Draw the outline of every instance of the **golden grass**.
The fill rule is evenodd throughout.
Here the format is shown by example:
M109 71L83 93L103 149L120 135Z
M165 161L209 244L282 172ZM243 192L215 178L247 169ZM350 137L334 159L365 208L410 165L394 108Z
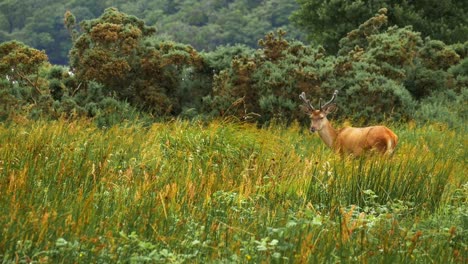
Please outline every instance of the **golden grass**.
M439 260L454 262L466 259L466 213L467 208L466 137L464 131L453 131L438 125L423 126L401 125L395 129L401 141L393 158L372 157L354 158L335 156L317 137L304 131L296 124L288 128L274 127L259 129L252 125L216 121L208 124L180 121L154 124L148 127L135 122L100 130L87 119L73 122L59 121L25 123L0 126L0 227L0 258L7 262L35 261L110 262L144 261L177 262L232 261L236 262L291 261L295 262L378 261Z

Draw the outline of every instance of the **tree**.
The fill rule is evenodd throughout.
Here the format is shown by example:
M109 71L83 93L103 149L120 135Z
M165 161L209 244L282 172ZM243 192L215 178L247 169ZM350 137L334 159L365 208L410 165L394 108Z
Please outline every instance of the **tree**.
M65 10L65 6L64 1L54 1L50 0L36 1L29 0L21 1L8 1L0 2L0 24L4 25L0 27L0 41L18 40L30 46L40 50L45 50L48 55L49 59L52 63L65 65L67 62L67 56L70 46L70 42L63 26L61 15Z
M356 0L350 1L326 0L298 0L300 7L292 16L292 22L306 31L310 40L315 44L322 44L329 52L333 54L337 52L339 48L338 43L341 38L345 37L348 32L357 27L380 9L383 8L388 8L388 24L403 27L409 25L413 25L414 30L422 33L423 38L427 36L449 43L464 42L467 40L468 32L468 19L466 15L468 11L468 6L461 1L442 1L436 0L412 1L376 0L368 1Z
M52 103L47 80L42 76L41 71L49 65L47 56L44 51L37 50L17 41L4 42L0 44L0 119L4 119L12 115L29 115L34 116L45 115L49 115Z
M101 17L81 22L82 33L76 40L70 53L70 64L78 79L86 83L94 81L104 85L110 93L114 93L120 100L126 100L139 107L158 115L171 114L178 114L181 110L181 106L177 96L184 69L190 67L202 67L201 59L196 51L192 47L172 42L162 42L153 40L155 28L146 26L142 20L121 12L114 8L110 8L105 10ZM67 19L69 28L73 28L72 19Z
M37 49L44 49L53 64L68 65L68 53L72 42L67 35L62 23L62 14L68 10L73 13L76 18L76 23L97 18L104 12L105 8L112 6L125 13L140 18L148 25L158 28L158 38L188 44L199 50L213 51L219 45L224 45L241 43L257 49L257 40L263 37L264 33L280 28L287 29L291 36L301 40L303 33L290 27L288 18L292 11L298 7L294 0L260 0L256 1L234 0L139 0L132 1L116 0L95 1L91 0L24 0L20 1L8 0L1 0L0 5L0 42L16 39Z
M323 80L320 76L328 74L319 67L328 63L321 50L305 46L300 42L290 42L285 39L286 32L280 30L276 33L268 33L259 43L260 49L253 54L241 53L231 61L231 67L221 71L214 76L213 89L213 94L204 100L213 111L212 113L222 115L227 114L236 116L241 119L264 123L274 119L289 122L301 116L298 106L298 96L302 90L315 95L319 94L321 84Z
M38 96L48 92L42 89L41 81L39 75L39 71L41 66L48 62L48 58L44 51L40 51L27 46L21 42L13 41L0 44L0 75L9 80L18 82L22 86L31 87Z

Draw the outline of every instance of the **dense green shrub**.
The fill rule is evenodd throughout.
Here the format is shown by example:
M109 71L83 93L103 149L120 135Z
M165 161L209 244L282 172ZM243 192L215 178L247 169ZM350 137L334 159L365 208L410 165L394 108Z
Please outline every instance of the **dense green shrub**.
M63 117L69 119L77 118L81 117L86 116L86 110L77 103L73 98L66 96L60 101L55 101L54 104L54 108L57 113L58 116Z
M37 50L17 41L11 41L0 44L0 76L1 80L0 89L1 96L0 103L3 105L0 111L0 118L4 120L9 117L18 116L29 117L35 119L44 117L47 118L52 114L52 101L46 76L43 76L42 70L48 66L48 59L45 52Z
M105 10L100 18L81 22L82 34L77 37L70 54L70 63L76 74L78 80L82 81L85 85L91 81L97 82L104 85L106 89L114 93L119 99L127 101L141 109L157 115L177 114L181 112L182 107L177 96L183 73L186 68L201 66L201 60L199 55L192 47L178 43L170 42L158 42L151 39L156 29L145 25L143 21L133 16L126 15L113 7Z
M409 92L400 84L383 76L363 71L355 74L354 79L343 79L349 84L343 88L344 93L338 95L338 105L340 110L338 114L349 119L358 120L365 123L368 121L382 121L390 119L397 121L404 121L410 119L413 114L415 105Z
M390 25L396 25L399 27L404 27L411 24L417 32L421 32L424 38L428 36L451 44L459 42L466 42L468 34L468 27L466 21L467 5L462 1L441 1L437 0L415 1L396 1L390 0L368 1L339 1L317 0L298 0L300 8L294 12L291 18L292 22L304 30L312 42L316 44L322 44L330 53L335 54L340 48L338 42L343 38L351 31L360 25L381 8L388 10L388 17L386 19Z
M325 82L332 82L329 86L342 87L346 92L346 103L341 104L346 116L363 120L371 119L380 120L390 118L399 121L417 117L414 113L416 102L448 90L460 91L466 87L465 78L466 74L461 68L460 57L459 53L463 53L463 47L459 45L448 46L440 41L435 41L428 38L422 40L419 33L413 31L411 27L400 28L393 26L384 30L382 26L386 23L385 9L375 16L364 23L357 29L349 33L340 43L341 49L335 63L335 75Z
M95 82L89 82L84 90L82 83L63 66L51 66L45 63L38 63L25 59L26 55L41 54L21 43L6 44L1 47L15 48L8 50L2 61L4 69L3 76L0 80L0 120L28 118L33 119L56 119L60 118L73 119L85 117L92 117L99 126L109 126L120 123L126 120L135 119L139 117L138 111L125 102L116 100L114 95L103 86ZM8 70L10 66L14 71Z
M459 64L455 65L448 69L448 73L452 74L455 88L456 91L461 92L468 87L468 57L465 57Z
M434 120L454 125L466 116L465 91L468 86L468 42L448 45L441 41L424 38L410 27L386 26L389 20L385 7L340 40L338 56L329 56L321 46L312 47L298 41L287 40L284 30L268 34L258 42L260 48L255 50L242 45L220 46L213 51L200 53L190 46L165 40L164 36L154 36L155 29L148 26L141 20L110 7L98 18L81 22L82 31L78 32L72 12L66 12L65 22L74 42L71 52L71 68L48 65L45 53L31 48L19 42L0 43L0 94L0 118L4 120L16 116L31 118L61 118L91 117L101 126L107 126L139 116L138 111L149 113L154 117L176 116L185 118L234 116L240 120L257 122L261 124L278 121L288 123L297 120L307 123L307 117L301 110L298 95L305 91L316 107L321 98L327 99L335 89L339 90L337 117L354 120L364 124L389 120L401 121L416 118L423 122ZM456 108L450 103L456 102Z
M386 20L385 9L341 41L340 57L325 56L321 47L314 49L299 42L290 42L284 39L284 32L278 32L278 35L270 34L260 41L261 49L251 56L242 56L232 61L231 67L217 74L214 79L213 94L207 101L213 110L217 109L219 114L224 115L226 111L243 119L254 117L261 123L274 119L289 121L305 116L300 112L298 94L305 91L316 106L320 98L331 96L332 90L339 89L338 104L341 109L338 114L347 118L365 121L381 121L385 119L407 120L413 117L415 103L411 94L403 84L408 83L409 69L414 71L414 65L423 42L418 33L411 31L410 27L404 28L391 27L385 30L381 29Z
M466 103L468 100L468 89L463 89L461 93L459 94L453 91L438 92L426 98L419 103L415 116L415 120L422 124L427 123L435 122L448 125L453 128L459 128L466 129L466 120L468 120L468 109Z
M44 80L39 74L40 69L48 60L47 55L42 51L37 50L17 41L11 41L0 44L0 77L10 80L11 86L12 88L15 83L22 87L30 89L27 100L36 100L41 95L49 94L49 92L43 84Z
M238 44L231 46L218 46L215 50L208 52L201 53L205 65L206 65L205 69L210 73L218 73L222 70L226 69L230 67L233 59L239 57L247 57L253 55L254 49L244 45Z
M449 72L448 69L457 65L460 63L460 56L452 46L445 45L443 42L426 38L423 45L417 50L417 57L413 58L413 62L411 66L407 68L404 83L406 88L417 100L421 100L439 91L443 92L446 90L460 90L462 84L454 81L455 75Z
M273 119L279 119L283 121L291 121L301 116L299 106L298 96L302 90L316 95L320 89L321 80L318 75L327 71L319 70L319 66L327 64L320 48L316 49L306 46L299 42L290 42L285 39L286 32L279 30L276 34L272 33L267 34L259 43L262 48L258 50L253 54L242 54L232 60L230 68L223 70L215 75L213 85L213 95L204 99L212 113L222 115L234 115L243 120L254 120L263 123Z
M6 79L0 79L0 121L3 121L7 119L13 114L19 111L18 107L20 104L19 100L14 96L13 97L11 90L13 89L10 87L10 83L11 82Z

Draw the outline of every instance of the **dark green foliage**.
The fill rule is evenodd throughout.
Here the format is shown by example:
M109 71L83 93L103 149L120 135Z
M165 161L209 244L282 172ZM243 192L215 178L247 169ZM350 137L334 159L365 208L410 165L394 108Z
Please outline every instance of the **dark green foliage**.
M166 34L176 41L184 43L189 43L199 50L214 50L217 46L231 44L240 43L252 47L257 47L257 40L261 38L266 32L280 28L285 28L297 37L303 35L289 25L288 17L298 7L296 1L273 0L251 1L238 0L230 1L221 1L211 0L207 1L193 0L178 1L177 10L169 14L163 10L155 23L158 28L161 29L161 33ZM143 17L147 16L144 12L140 12L139 16ZM156 10L161 7L155 6Z
M390 119L398 121L405 121L413 117L414 108L415 106L410 94L403 86L392 80L385 77L366 73L356 75L356 81L349 86L340 105L343 110L345 116L355 120L363 120L381 121Z
M412 67L409 67L407 71L407 77L405 80L405 87L418 99L422 99L430 95L435 92L450 90L462 90L463 84L456 81L457 76L447 70L452 67L457 68L460 62L460 55L454 50L452 46L447 46L442 42L426 38L423 45L418 51L418 56L415 60L414 58Z
M0 121L4 121L16 112L18 111L18 106L20 105L19 101L16 97L12 95L12 90L10 82L6 79L1 78L0 81Z
M52 66L49 71L48 75L48 79L56 79L60 80L63 79L64 71L65 69L63 67L59 66Z
M440 69L442 70L446 70L450 67L457 64L460 60L460 56L452 47L445 45L442 41L436 40L432 40L428 37L425 41L425 45L420 51L420 56L422 60L425 67L434 70Z
M5 78L9 78L11 81L15 81L24 86L31 87L35 93L40 94L47 91L42 91L41 88L39 76L39 67L48 61L47 55L43 52L27 46L20 42L14 41L0 43L0 75Z
M466 14L468 11L468 6L461 1L441 1L437 0L419 1L395 1L391 0L363 1L356 0L350 1L301 0L298 0L300 7L292 16L293 23L305 30L313 43L325 45L326 50L334 54L339 50L338 42L355 28L363 23L380 9L384 8L388 10L388 21L389 25L396 25L400 27L411 25L417 32L421 32L423 37L431 37L451 44L454 43L467 41L468 31L468 22Z
M435 0L427 0L425 1L389 1L390 17L391 22L400 26L413 25L416 30L422 33L424 37L428 36L448 43L467 42L468 30L468 20L466 14L468 11L468 7L464 1L452 0L443 1Z
M206 101L211 103L212 109L217 109L222 116L226 110L242 119L254 117L262 123L274 119L286 121L297 119L302 115L299 105L298 94L303 91L311 96L316 106L320 97L328 97L334 89L341 89L338 101L341 109L340 115L351 119L380 121L389 118L397 120L405 120L411 117L414 107L414 103L411 96L402 84L405 75L404 71L397 69L409 63L401 59L406 57L398 53L380 50L383 45L378 45L378 35L367 43L368 51L359 48L347 54L336 58L324 56L319 49L315 50L308 48L300 43L290 43L283 38L283 33L279 32L277 37L270 33L261 43L265 49L250 57L243 57L233 60L232 69L225 70L216 76L214 86L214 96ZM401 40L395 37L396 42ZM401 57L396 58L390 54Z
M457 128L466 129L466 120L468 120L468 110L467 106L468 98L468 90L465 86L460 95L453 91L437 92L422 100L419 104L414 118L421 123L428 123L437 122L442 124L446 124L452 128Z
M346 34L339 42L340 48L337 55L345 55L351 51L357 46L365 48L370 44L368 38L383 31L383 27L388 23L388 17L386 16L387 10L382 8L378 13L378 14L361 24L358 28L353 30Z
M468 57L465 57L460 63L449 68L448 73L452 74L453 78L453 81L457 89L456 90L462 91L468 87Z
M59 101L63 96L65 92L65 88L63 84L60 80L56 79L51 79L49 83L49 89L52 96L54 100Z
M247 54L237 57L232 60L231 68L222 71L214 77L213 95L205 99L213 114L226 115L234 115L243 120L256 120L262 123L274 119L279 119L285 121L290 121L300 116L297 97L301 90L317 93L321 82L318 77L318 66L326 64L324 57L320 50L308 47L299 42L290 42L286 40L284 31L278 31L277 34L271 33L258 43L263 48L251 55Z
M18 42L8 42L0 45L0 50L3 54L0 64L3 70L0 74L0 121L19 120L23 118L38 119L56 119L60 118L73 119L83 117L93 117L99 126L110 126L124 121L138 118L138 111L127 103L114 99L112 94L108 94L101 85L91 82L87 84L87 89L82 89L83 85L74 75L69 73L67 69L61 66L51 66L46 63L45 53L38 51Z
M249 56L255 53L253 49L241 44L238 44L233 46L218 46L215 50L210 52L206 52L201 54L206 65L205 69L207 69L208 73L218 73L222 70L229 68L233 59L238 57Z
M20 42L15 41L5 42L0 44L0 77L2 81L0 89L2 96L1 100L4 105L0 111L1 119L5 119L12 116L25 114L33 117L46 116L50 114L49 110L51 105L50 97L50 93L45 84L46 80L40 73L41 68L46 64L48 58L45 52L34 49Z
M316 107L321 98L327 99L335 89L340 90L337 101L339 109L333 117L352 119L360 124L389 120L403 121L416 118L424 122L434 119L455 126L459 118L466 118L465 94L468 83L468 42L449 45L428 37L424 38L410 26L387 26L391 12L384 8L378 10L377 14L352 30L340 41L337 56L329 56L321 46L312 47L286 37L284 29L268 34L258 42L259 49L255 50L245 45L219 46L212 51L198 53L193 47L168 40L164 35L155 35L155 28L148 26L140 19L110 7L97 19L84 20L81 24L82 31L78 33L75 15L67 11L63 20L74 42L70 55L71 67L50 66L44 53L31 48L21 42L7 42L0 44L1 59L0 68L2 103L1 116L3 120L18 116L34 118L73 118L85 116L93 118L101 126L107 126L137 117L139 111L150 113L154 117L173 117L194 118L200 116L221 117L234 116L241 120L262 124L279 121L288 123L298 119L307 123L307 117L301 110L298 94L305 91ZM195 12L184 20L199 27L206 26L206 17ZM247 3L252 9L266 7L259 1ZM174 6L174 13L187 8L181 1ZM216 6L221 9L226 3L217 2ZM244 6L234 2L232 8ZM87 12L81 10L78 17ZM457 106L448 105L453 101Z
M61 115L59 116L68 119L72 119L86 116L86 110L82 107L78 105L78 104L73 98L69 97L65 97L60 101L56 101L54 104L54 108L57 113Z
M378 14L350 33L340 41L341 47L335 68L337 87L351 87L347 91L347 104L342 104L346 113L360 119L370 118L379 120L390 117L397 120L414 118L415 101L420 101L436 92L444 92L450 90L462 90L466 85L453 79L460 79L446 70L451 67L457 68L461 58L452 46L447 46L442 42L429 39L422 40L419 33L413 31L411 27L399 28L395 26L385 29L381 28L386 19L384 10L380 10ZM459 44L457 50L463 50ZM373 98L373 94L378 96Z
M233 60L231 68L222 71L214 77L213 95L206 100L213 112L222 115L233 114L242 119L253 118L262 123L274 119L288 121L299 118L301 114L298 105L299 101L297 97L300 92L304 91L312 98L312 102L317 106L320 97L329 97L334 89L340 90L338 98L339 116L365 123L390 119L400 121L415 118L414 112L417 102L437 92L444 92L449 90L460 91L466 88L466 76L460 63L460 54L464 52L464 47L457 45L453 47L427 38L423 40L418 32L414 32L411 27L400 28L395 26L384 29L387 19L386 10L382 9L376 15L348 34L340 42L339 57L326 56L320 48L314 50L299 43L291 43L284 39L284 32L279 32L277 36L269 34L259 44L264 48L251 55L245 55Z
M334 53L338 50L339 40L346 36L346 34L358 26L377 11L381 7L372 5L373 1L369 2L363 1L334 1L312 0L297 0L300 6L299 10L294 12L291 19L295 24L306 31L310 40L315 44L323 44L329 52Z
M463 42L465 43L458 43L450 45L451 48L463 59L467 57L468 55L468 41Z
M49 89L50 93L55 101L60 101L63 96L68 93L67 85L63 81L68 78L67 77L68 73L66 73L66 69L64 67L58 66L52 66L49 70L47 78L48 78L49 82Z
M0 2L0 42L16 39L38 49L45 49L52 63L64 65L68 64L68 52L79 33L78 25L81 21L94 19L100 16L106 8L115 7L130 15L136 16L145 21L147 25L155 26L164 38L178 42L190 44L198 50L214 50L217 46L240 43L253 47L257 47L257 42L266 32L279 28L286 28L293 37L300 38L303 34L289 24L288 16L299 7L294 0L269 0L253 1L235 0L231 1L219 0L145 0L123 1L57 0L27 0L19 1L5 0Z
M108 8L100 18L81 22L82 33L77 39L70 54L71 67L75 69L77 77L80 81L86 82L95 81L101 84L110 91L116 94L117 98L127 101L140 108L157 116L180 113L182 108L178 96L178 91L184 70L191 67L195 68L201 66L201 60L197 52L190 46L172 42L155 42L151 38L155 32L154 28L146 26L143 21L120 12L114 8Z
M102 100L96 104L91 103L86 105L87 110L89 114L93 116L98 126L103 127L109 127L113 125L120 124L126 121L134 120L138 117L137 110L129 105L128 103L122 102L112 98L107 97Z

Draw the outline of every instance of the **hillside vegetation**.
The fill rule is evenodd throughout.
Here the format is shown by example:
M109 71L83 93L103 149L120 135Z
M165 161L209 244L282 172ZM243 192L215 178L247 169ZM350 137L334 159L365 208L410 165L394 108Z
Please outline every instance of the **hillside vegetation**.
M111 125L114 120L132 119L138 111L158 118L193 117L211 118L234 116L241 120L265 124L278 121L287 123L306 119L299 107L298 95L305 91L315 104L322 97L328 97L334 89L339 89L337 117L352 119L359 123L390 121L442 122L456 128L468 117L466 108L468 76L468 42L448 45L441 41L424 38L410 27L388 26L388 10L383 8L339 41L338 55L329 55L322 46L313 47L287 37L287 32L283 30L266 34L258 43L260 48L255 50L242 45L222 46L211 52L200 52L190 45L158 39L155 28L145 24L143 20L126 14L115 8L107 8L99 18L83 21L78 25L75 15L67 10L64 17L65 26L71 35L73 46L70 51L70 68L50 65L45 53L17 41L3 42L0 46L0 83L1 101L0 118L6 120L18 115L33 119L43 118L56 119L60 117L89 117L97 119L104 125Z
M23 42L37 49L46 51L53 64L68 65L68 54L73 42L63 24L63 13L70 11L75 14L78 22L98 18L109 7L115 7L124 12L144 20L146 24L157 28L159 38L171 40L191 45L198 50L213 50L218 46L239 43L252 47L257 47L257 42L265 33L281 28L287 29L292 37L301 39L305 35L290 24L288 17L299 7L295 0L257 0L253 1L237 0L136 0L132 1L110 0L91 1L87 0L34 0L14 1L6 0L0 2L0 42L15 40Z
M314 45L323 45L332 54L336 53L339 47L339 40L374 14L381 8L386 7L389 11L390 24L401 27L412 25L416 31L422 33L423 38L429 36L449 44L466 41L468 35L467 6L464 1L455 0L445 1L430 0L422 1L404 1L382 0L375 1L277 0L137 0L130 1L116 0L91 1L87 0L24 0L20 1L4 0L0 2L0 42L17 40L40 50L45 50L53 64L68 65L68 53L73 43L63 25L63 15L67 10L75 14L78 22L97 18L109 7L115 7L124 12L144 20L146 24L157 28L159 37L190 45L199 50L211 51L222 45L240 43L257 49L257 41L268 32L282 28L288 32L291 38L308 41Z

